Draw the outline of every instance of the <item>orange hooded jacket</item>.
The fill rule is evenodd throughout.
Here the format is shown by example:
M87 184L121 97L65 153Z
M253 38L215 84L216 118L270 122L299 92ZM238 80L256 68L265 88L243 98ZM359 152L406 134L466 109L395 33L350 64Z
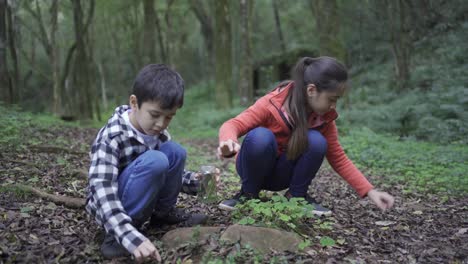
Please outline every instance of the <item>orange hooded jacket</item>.
M286 151L288 142L291 135L291 130L281 110L289 90L295 88L292 82L286 86L275 89L259 99L254 104L234 118L227 121L222 125L219 131L219 142L230 139L238 143L238 139L254 128L259 127L264 127L270 130L274 133L278 146L278 155ZM355 166L352 162L346 155L338 140L338 133L335 120L339 116L335 110L332 110L320 117L313 112L308 118L309 128L318 129L326 139L328 146L326 156L329 163L334 170L355 189L360 196L364 197L373 187L361 172Z

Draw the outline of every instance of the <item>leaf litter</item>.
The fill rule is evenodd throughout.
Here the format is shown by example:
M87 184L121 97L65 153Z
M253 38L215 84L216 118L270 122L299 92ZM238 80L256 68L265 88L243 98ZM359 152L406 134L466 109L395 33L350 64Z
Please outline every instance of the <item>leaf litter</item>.
M396 197L394 209L383 213L366 199L359 199L352 189L338 176L325 167L311 184L310 193L333 211L331 228L324 230L310 227L312 244L301 253L273 252L263 257L263 263L269 263L273 259L279 259L287 263L468 263L468 197L439 197L433 194L403 192L403 186L391 186L384 190ZM34 137L45 145L53 143L55 138L70 142L70 154L59 149L45 154L41 148L30 148L27 144L20 148L0 146L0 248L0 263L108 263L101 256L99 249L104 233L82 208L69 208L21 191L9 189L9 185L16 183L27 184L52 194L56 194L85 199L87 179L82 175L89 165L89 157L82 149L88 149L96 134L97 129L67 128L61 127L39 132L29 129L22 133L35 133L22 138ZM208 250L212 256L224 259L238 249L238 245L222 245L215 238L202 245L190 245L175 249L165 249L157 242L166 232L176 227L166 226L156 230L150 229L142 230L151 240L155 241L165 262L176 263L178 259L184 263L197 263L203 259L199 256ZM233 223L229 213L218 209L216 203L207 204L201 203L193 196L181 194L177 205L191 212L200 212L210 215L210 220L207 225L226 227ZM217 139L185 139L181 143L194 149L198 153L214 153ZM239 188L238 180L226 180L219 191L219 199L232 196ZM233 161L217 161L213 154L209 161L223 170L221 175L232 177ZM248 255L235 259L240 263L253 263L254 255ZM118 259L110 263L128 263L131 259ZM370 175L369 180L381 180L377 176ZM195 167L188 156L188 164Z

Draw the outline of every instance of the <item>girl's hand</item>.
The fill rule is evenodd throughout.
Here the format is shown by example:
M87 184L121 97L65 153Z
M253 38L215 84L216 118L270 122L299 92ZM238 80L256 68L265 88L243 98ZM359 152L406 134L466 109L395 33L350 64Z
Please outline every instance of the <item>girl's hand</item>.
M133 251L133 255L137 263L138 262L139 263L146 260L153 259L159 262L161 262L161 258L159 252L150 240L145 240L145 241Z
M374 189L371 189L367 194L367 195L371 201L375 204L381 209L385 211L385 210L389 209L393 206L394 202L394 197L389 194L385 192L378 191Z
M230 139L225 141L220 142L219 146L217 150L217 154L219 158L222 158L231 157L237 153L240 149L240 145L236 142L234 142L234 141Z

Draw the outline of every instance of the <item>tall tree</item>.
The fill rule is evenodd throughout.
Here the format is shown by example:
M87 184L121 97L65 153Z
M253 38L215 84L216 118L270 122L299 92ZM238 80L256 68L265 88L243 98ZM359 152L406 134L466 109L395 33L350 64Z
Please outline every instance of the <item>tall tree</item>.
M201 27L201 31L206 49L206 53L208 58L208 71L209 75L212 72L214 63L214 39L213 35L214 35L213 22L210 16L207 11L207 7L204 7L202 0L193 0L189 1L191 10L193 11L199 22Z
M85 19L82 7L81 0L71 0L73 8L74 25L74 29L76 45L76 54L74 61L73 88L77 92L75 99L78 105L74 110L78 112L78 117L81 119L92 119L94 113L93 108L95 105L93 101L97 99L91 86L93 83L90 74L91 59L89 58L88 47L88 30L89 24L85 21L91 21L94 13L94 0L88 1L89 6L88 19Z
M409 22L409 8L406 0L402 0L386 0L385 4L388 17L388 25L391 39L392 53L395 61L394 66L398 90L403 90L410 78L410 47L411 49L410 30L411 26Z
M10 83L10 78L7 65L7 37L6 18L7 0L0 0L0 87L0 91L1 95L0 100L7 103L11 103L11 99L12 93Z
M144 14L143 37L143 54L144 52L143 64L154 63L156 60L156 50L155 31L155 27L160 24L157 21L156 13L154 7L154 0L144 0L143 3Z
M340 38L340 17L338 13L338 8L336 0L311 0L312 9L315 19L317 33L318 31L319 43L320 55L332 56L344 62L346 61L346 50L343 43Z
M253 72L251 48L251 38L252 12L252 8L253 2L250 0L240 0L240 15L241 19L240 32L241 32L240 37L241 41L240 46L241 57L240 62L240 72L238 86L239 93L240 99L240 103L245 106L250 104L253 100Z
M275 21L276 31L277 32L281 48L281 50L284 54L286 51L286 44L284 39L283 32L281 26L281 22L279 14L278 1L279 0L273 0L272 2L274 14Z
M218 109L226 109L232 107L232 55L231 30L229 9L229 0L219 0L214 1L215 13L215 30L214 39L215 61L215 94L216 104Z
M32 16L35 21L35 26L38 27L39 32L35 31L32 26L25 27L32 32L39 40L45 51L51 66L52 76L52 86L53 93L52 112L58 115L61 114L61 89L59 60L59 50L56 41L56 34L58 27L57 18L58 20L58 0L52 0L49 10L50 17L49 30L48 32L46 23L44 21L39 1L35 0L34 2L35 8L33 9L28 3L24 6L26 11Z

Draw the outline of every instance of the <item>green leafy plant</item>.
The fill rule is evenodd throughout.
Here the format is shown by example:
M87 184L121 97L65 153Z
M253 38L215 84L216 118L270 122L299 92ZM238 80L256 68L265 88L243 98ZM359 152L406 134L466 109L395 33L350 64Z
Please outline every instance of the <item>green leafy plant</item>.
M256 224L268 227L278 227L289 230L300 232L300 227L303 222L311 218L313 207L302 198L294 198L288 199L283 196L275 195L269 201L263 202L257 199L252 199L238 205L238 209L234 212L233 217L238 224L251 225Z

